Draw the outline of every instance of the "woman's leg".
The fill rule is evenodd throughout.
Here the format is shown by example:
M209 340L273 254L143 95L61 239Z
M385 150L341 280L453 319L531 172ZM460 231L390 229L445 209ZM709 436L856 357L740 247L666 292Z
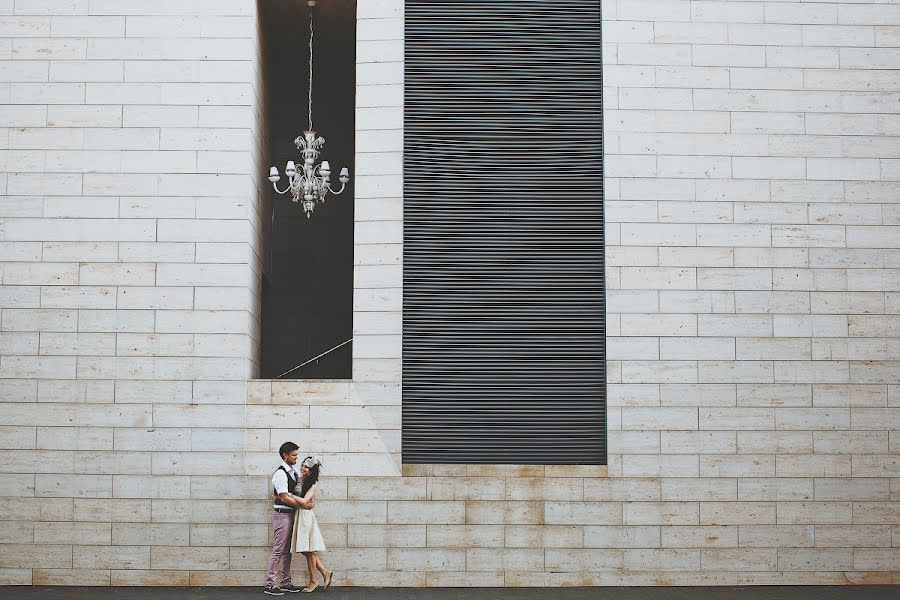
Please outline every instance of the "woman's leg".
M328 572L321 560L316 552L312 553L316 560L317 570L322 574L323 578Z
M303 552L307 560L307 564L310 576L309 580L309 584L306 588L311 588L317 586L316 567L316 560L315 553L311 552Z

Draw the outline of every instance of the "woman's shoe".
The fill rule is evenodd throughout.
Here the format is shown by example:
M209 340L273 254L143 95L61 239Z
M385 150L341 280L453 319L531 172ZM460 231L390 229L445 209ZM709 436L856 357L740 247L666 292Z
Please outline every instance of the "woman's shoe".
M330 570L326 576L325 575L324 585L323 589L326 590L330 587L334 573L333 569L331 572Z
M318 582L307 586L301 590L301 592L306 593L310 593L314 591L318 586Z

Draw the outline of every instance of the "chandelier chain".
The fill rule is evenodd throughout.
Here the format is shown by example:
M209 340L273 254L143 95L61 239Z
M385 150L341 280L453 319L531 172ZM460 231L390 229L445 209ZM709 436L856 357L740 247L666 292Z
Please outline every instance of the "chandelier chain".
M309 28L310 32L309 39L309 69L308 102L308 130L313 131L312 118L312 96L313 74L313 12L310 7L309 14Z

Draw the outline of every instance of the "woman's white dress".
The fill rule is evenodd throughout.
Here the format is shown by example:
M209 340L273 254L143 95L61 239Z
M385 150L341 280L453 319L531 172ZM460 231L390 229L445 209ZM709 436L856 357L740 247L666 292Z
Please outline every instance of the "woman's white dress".
M291 553L324 551L326 548L313 510L301 509L295 509L295 516L291 544Z

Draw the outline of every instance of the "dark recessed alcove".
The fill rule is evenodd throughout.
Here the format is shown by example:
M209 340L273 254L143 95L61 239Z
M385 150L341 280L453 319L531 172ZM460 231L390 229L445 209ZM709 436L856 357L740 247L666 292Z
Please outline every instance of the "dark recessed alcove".
M281 196L271 190L271 222L267 233L262 292L261 378L273 378L352 337L354 192L352 178L343 194L329 197L308 220L299 205L292 202L289 194ZM287 161L302 162L293 140L307 128L309 9L305 0L258 0L263 62L268 163L277 166L282 176L279 187L285 188L284 168ZM347 166L354 175L355 48L356 0L319 0L313 11L315 28L314 41L313 126L327 140L320 158L331 162L334 187L340 167ZM351 343L283 377L288 378L351 379Z

